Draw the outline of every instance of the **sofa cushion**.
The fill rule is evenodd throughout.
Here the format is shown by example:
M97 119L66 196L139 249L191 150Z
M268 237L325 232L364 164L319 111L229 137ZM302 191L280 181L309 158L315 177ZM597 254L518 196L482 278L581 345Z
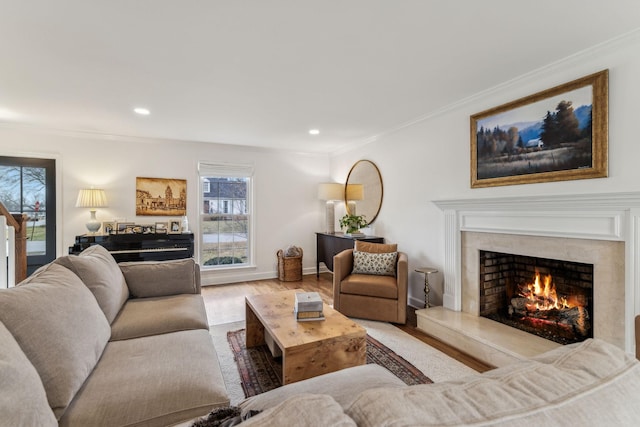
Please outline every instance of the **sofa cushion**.
M111 324L129 296L129 292L124 277L113 256L103 247L99 245L94 245L86 249L77 256L71 255L61 257L53 261L68 268L81 278L81 279L94 295L100 307Z
M211 336L207 330L192 330L108 343L101 360L60 421L60 426L167 426L205 415L215 408L230 405Z
M354 250L363 252L374 253L383 253L396 252L398 251L397 244L391 244L375 243L356 240L354 246Z
M503 426L526 425L564 426L587 425L593 426L616 425L636 425L640 417L640 363L620 349L603 341L591 339L580 343L561 347L547 354L463 379L427 385L410 386L404 389L376 389L363 392L346 411L359 426L398 425L438 426L443 425L482 425Z
M201 295L186 294L164 297L132 299L127 302L111 326L111 337L112 341L187 330L198 329L208 329L208 324L205 306Z
M38 372L45 388L49 404L58 419L92 370L100 357L110 336L110 326L93 295L78 277L68 269L60 265L51 263L43 267L16 287L0 291L0 319L7 327Z
M240 424L242 427L258 426L263 427L280 427L284 426L307 427L329 426L334 427L355 427L356 423L345 414L339 404L328 395L318 394L303 394L288 399L276 406L252 417Z
M374 253L364 252L353 250L353 267L352 274L362 274L386 276L391 276L395 277L396 272L397 252L379 253Z
M200 293L200 275L199 266L192 258L187 259L153 262L155 261L141 262L130 262L120 263L119 265L124 275L130 292L132 297L137 298L155 297L190 293L191 294Z
M6 327L0 321L0 415L0 427L31 426L58 426L56 418L48 403L45 389L37 372Z
M398 296L398 288L396 278L388 276L380 276L356 274L351 274L344 279L340 285L341 294L349 294L391 299L397 300Z

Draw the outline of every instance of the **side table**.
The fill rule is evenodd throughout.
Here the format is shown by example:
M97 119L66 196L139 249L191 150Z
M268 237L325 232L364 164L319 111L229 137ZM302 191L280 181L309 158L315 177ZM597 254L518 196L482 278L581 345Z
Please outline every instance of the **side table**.
M320 263L323 262L331 272L333 269L333 257L338 253L346 249L350 249L354 248L356 240L359 240L374 243L384 243L384 238L375 236L370 236L356 237L346 236L342 233L330 233L316 232L317 238L317 258L316 262L317 272L317 277L319 277L320 267Z
M429 294L430 290L429 285L429 275L433 273L437 273L438 271L439 270L429 267L423 267L415 269L416 272L423 273L425 278L424 284L425 302L425 307L423 308L429 308Z

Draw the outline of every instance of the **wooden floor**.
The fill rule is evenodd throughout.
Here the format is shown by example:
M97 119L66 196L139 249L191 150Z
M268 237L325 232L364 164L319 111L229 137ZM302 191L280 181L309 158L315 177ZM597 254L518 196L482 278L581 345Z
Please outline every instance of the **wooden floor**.
M306 291L315 291L320 294L324 302L331 305L333 302L332 273L321 273L319 279L314 275L304 275L302 281L290 282L284 282L274 279L203 287L202 291L210 324L215 325L245 320L245 311L244 296L251 295L269 293L292 289L302 289ZM408 320L406 325L394 325L429 345L437 349L477 371L483 372L493 368L469 355L456 349L417 329L417 321L414 307L408 307Z

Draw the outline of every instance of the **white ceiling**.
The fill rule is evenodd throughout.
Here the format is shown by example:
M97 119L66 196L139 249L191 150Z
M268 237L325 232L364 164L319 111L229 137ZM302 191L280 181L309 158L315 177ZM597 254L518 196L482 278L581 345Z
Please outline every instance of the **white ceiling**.
M640 27L640 0L149 0L0 0L0 121L47 128L121 135L214 142L317 152L332 152L366 141L455 102L580 51ZM143 117L131 112L135 106L149 107L151 115ZM321 130L317 137L307 134L312 127Z

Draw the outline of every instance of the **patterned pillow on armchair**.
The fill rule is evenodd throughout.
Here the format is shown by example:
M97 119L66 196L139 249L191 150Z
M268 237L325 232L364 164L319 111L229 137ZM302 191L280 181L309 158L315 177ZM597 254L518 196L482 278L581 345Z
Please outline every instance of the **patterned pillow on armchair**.
M397 252L375 253L365 252L354 250L353 255L354 260L352 274L363 274L387 276L395 276L396 274Z

